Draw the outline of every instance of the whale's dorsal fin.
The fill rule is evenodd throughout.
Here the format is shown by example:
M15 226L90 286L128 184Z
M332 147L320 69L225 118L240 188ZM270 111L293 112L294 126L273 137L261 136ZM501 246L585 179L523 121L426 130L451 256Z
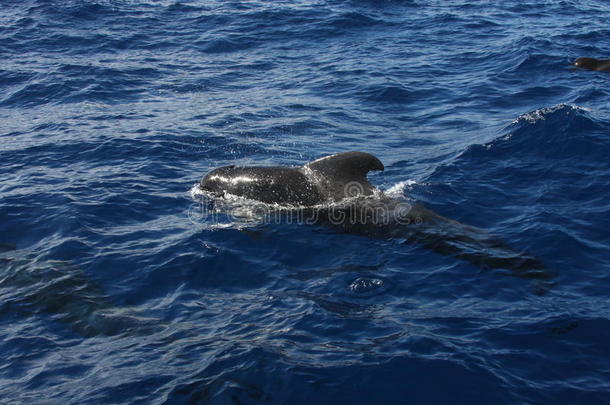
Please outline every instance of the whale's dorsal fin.
M368 181L366 177L368 172L376 170L383 171L384 167L381 161L373 155L367 153L352 151L329 156L316 160L305 165L304 169L311 172L316 179L318 184L323 185L323 191L328 197L334 201L339 201L347 197L352 197L360 195L370 195L374 193L374 188Z
M328 156L318 159L307 164L304 166L322 173L343 173L349 175L355 175L365 177L368 172L375 170L383 171L384 167L381 161L373 155L363 152L351 151Z

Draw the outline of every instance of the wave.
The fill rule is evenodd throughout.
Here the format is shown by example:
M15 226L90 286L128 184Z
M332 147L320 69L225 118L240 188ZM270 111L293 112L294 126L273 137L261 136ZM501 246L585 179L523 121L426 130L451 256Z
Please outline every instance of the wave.
M549 242L569 247L573 254L570 260L576 263L593 251L600 251L598 237L610 223L600 212L610 208L606 202L610 200L610 164L607 158L610 154L610 123L594 116L591 111L579 106L562 104L552 107L542 108L523 114L502 130L500 136L488 143L469 146L454 160L437 168L427 180L414 186L414 197L426 201L440 211L501 234L517 245L532 252L548 252L546 261L559 268L566 268L567 262L554 263L556 255Z

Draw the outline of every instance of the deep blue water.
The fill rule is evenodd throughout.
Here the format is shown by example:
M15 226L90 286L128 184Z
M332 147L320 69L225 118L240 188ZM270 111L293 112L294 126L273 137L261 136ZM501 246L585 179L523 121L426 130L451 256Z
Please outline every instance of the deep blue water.
M180 2L3 0L0 11L0 403L244 403L609 403L610 391L610 74L571 69L570 64L578 56L609 57L610 48L610 5L604 1L386 1L230 1ZM322 227L287 223L263 224L230 216L202 216L207 201L193 191L203 174L221 165L299 165L328 154L351 150L368 151L383 160L387 170L368 176L377 187L422 203L442 215L488 230L514 248L535 254L553 273L552 285L541 292L534 281L498 269L490 270L395 239L344 234Z

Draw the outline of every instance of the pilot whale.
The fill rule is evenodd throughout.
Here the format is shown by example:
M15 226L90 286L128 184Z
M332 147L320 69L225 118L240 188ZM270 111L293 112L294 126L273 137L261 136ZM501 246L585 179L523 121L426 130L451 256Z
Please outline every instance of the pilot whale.
M0 307L4 313L11 310L27 316L46 316L70 326L73 331L84 337L128 335L144 336L165 328L161 320L144 315L142 311L134 307L123 307L115 306L99 284L89 278L82 269L66 261L50 260L40 260L32 253L9 244L0 243L0 291L3 291L3 300Z
M203 177L199 186L205 192L217 198L233 195L268 204L278 205L303 215L307 221L330 226L346 232L380 238L400 238L408 242L416 242L441 254L459 257L482 267L506 269L521 277L540 279L549 279L550 275L540 261L532 255L515 251L500 240L483 230L439 215L420 204L414 204L388 196L368 182L367 174L372 171L384 171L384 166L379 159L368 153L352 151L324 157L298 167L275 166L269 167L251 167L225 166L213 170Z
M200 184L201 189L220 196L227 193L271 204L287 204L295 206L309 206L332 202L339 202L356 194L368 196L373 195L375 188L367 181L366 174L371 171L383 171L384 167L380 160L374 156L363 152L347 152L321 158L300 167L244 167L226 166L214 170L204 177Z
M577 67L590 70L606 72L610 72L610 59L599 59L587 57L579 57L574 62L574 66Z

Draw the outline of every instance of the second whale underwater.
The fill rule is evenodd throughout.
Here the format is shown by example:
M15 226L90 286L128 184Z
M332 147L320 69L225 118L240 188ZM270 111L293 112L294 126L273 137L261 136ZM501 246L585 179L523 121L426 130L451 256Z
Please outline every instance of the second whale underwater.
M218 168L205 175L199 185L202 190L219 199L231 195L270 204L270 209L278 205L294 212L304 213L316 223L333 227L345 232L379 238L402 238L407 242L416 242L440 254L457 256L480 267L506 269L516 276L543 280L548 280L553 277L543 264L534 256L516 251L497 238L483 230L439 215L419 204L410 204L403 200L389 197L371 185L366 176L369 171L384 171L384 166L380 160L371 154L353 151L327 156L298 167L275 166L271 167L245 167L227 166Z

